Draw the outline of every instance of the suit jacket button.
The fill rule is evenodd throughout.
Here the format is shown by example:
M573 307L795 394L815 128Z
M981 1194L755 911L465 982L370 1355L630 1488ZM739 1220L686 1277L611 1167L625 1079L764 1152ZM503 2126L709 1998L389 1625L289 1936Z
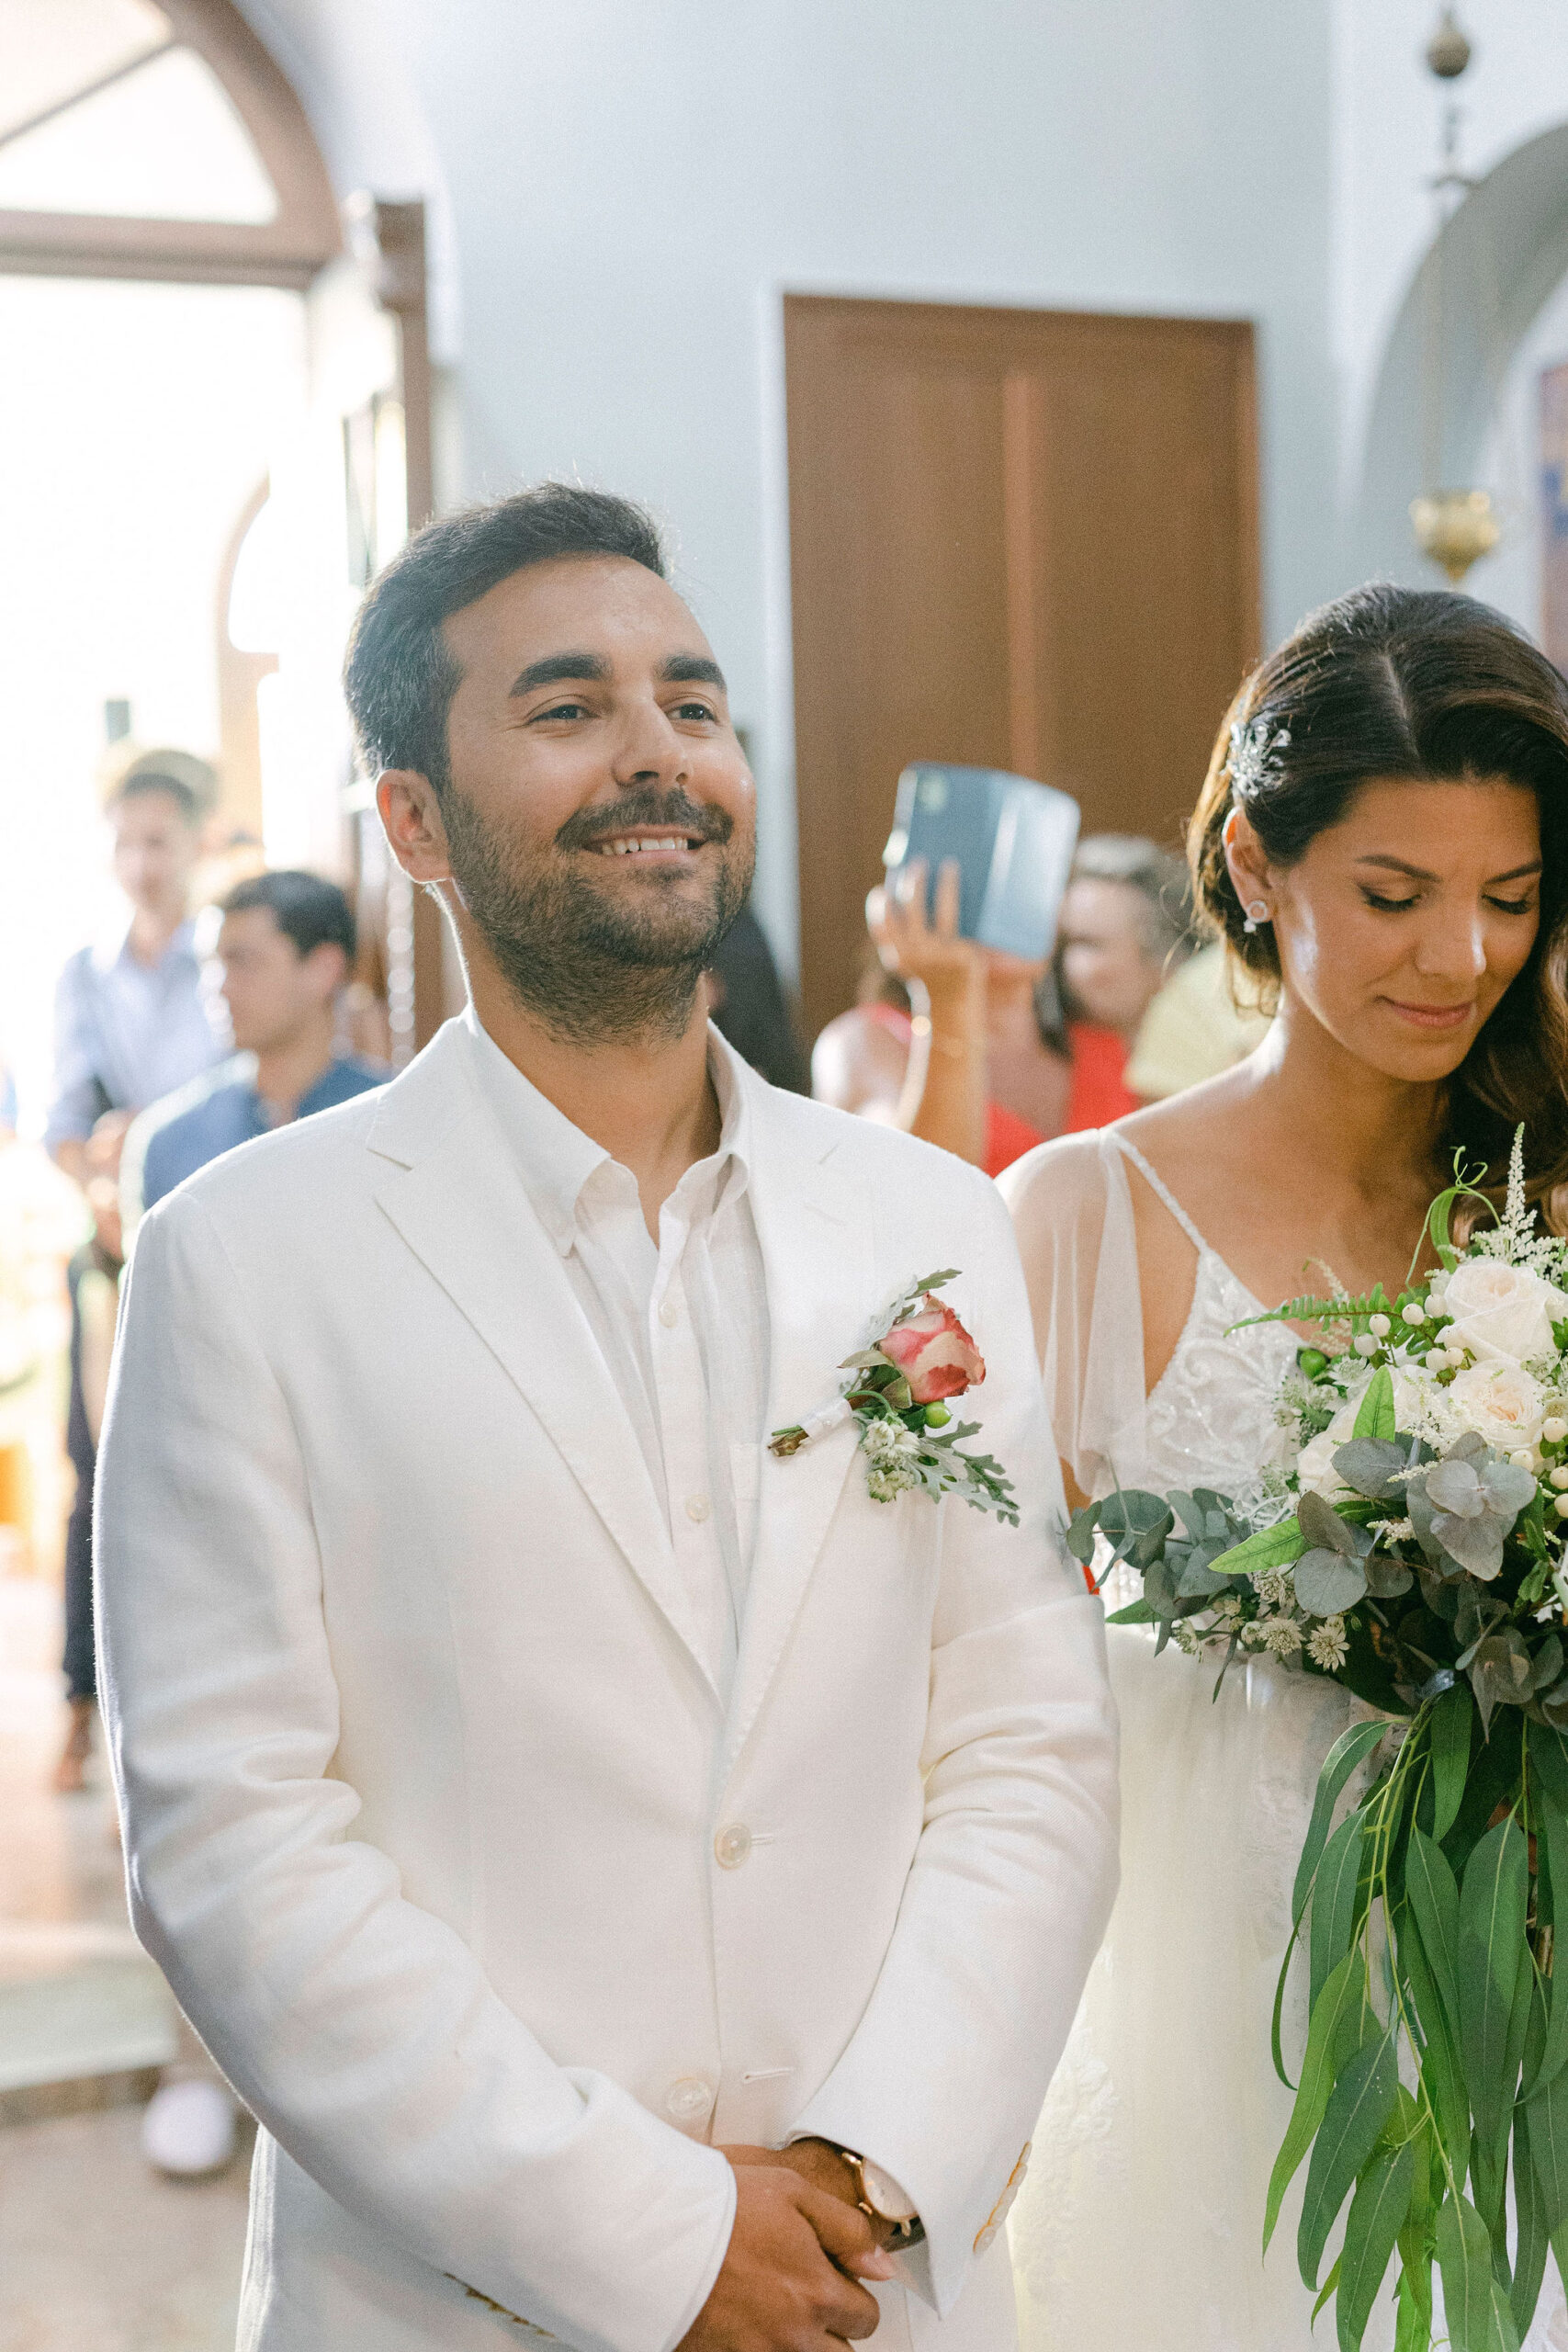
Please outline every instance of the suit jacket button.
M728 1870L737 1869L746 1861L752 1849L752 1836L744 1824L729 1824L720 1828L715 1838L715 1853L719 1865Z
M678 2079L668 2091L665 2103L668 2113L679 2123L689 2124L705 2119L713 2104L713 2094L707 2082L699 2076Z
M998 2233L998 2223L989 2221L978 2233L975 2238L973 2249L976 2255L982 2256L988 2251Z

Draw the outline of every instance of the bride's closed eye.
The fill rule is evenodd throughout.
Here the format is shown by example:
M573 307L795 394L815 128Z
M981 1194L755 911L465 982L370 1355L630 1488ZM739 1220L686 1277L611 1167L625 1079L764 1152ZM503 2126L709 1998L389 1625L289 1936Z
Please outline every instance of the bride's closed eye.
M1403 899L1391 898L1368 889L1363 887L1363 897L1368 906L1376 910L1393 913L1407 911L1420 904L1420 892ZM1488 893L1486 903L1499 912L1512 916L1528 916L1537 910L1534 897L1528 895L1519 899L1507 899Z

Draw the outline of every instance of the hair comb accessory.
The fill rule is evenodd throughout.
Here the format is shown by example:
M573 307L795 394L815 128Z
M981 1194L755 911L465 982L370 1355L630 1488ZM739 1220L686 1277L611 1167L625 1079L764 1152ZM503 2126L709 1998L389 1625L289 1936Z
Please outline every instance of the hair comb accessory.
M1258 933L1261 925L1271 920L1267 902L1259 899L1247 903L1243 929L1247 934L1254 934Z
M1270 733L1270 722L1265 714L1246 724L1238 722L1231 727L1227 768L1235 793L1244 800L1281 779L1282 766L1277 755L1289 747L1292 737L1283 727Z

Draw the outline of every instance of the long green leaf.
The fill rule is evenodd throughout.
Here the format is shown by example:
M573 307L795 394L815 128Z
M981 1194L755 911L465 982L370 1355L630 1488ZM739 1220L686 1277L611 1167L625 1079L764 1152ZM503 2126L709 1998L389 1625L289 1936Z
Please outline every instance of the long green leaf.
M1398 1937L1399 1961L1408 1981L1424 2041L1420 2063L1421 2078L1437 2120L1448 2161L1457 2182L1462 2184L1468 2169L1470 2134L1470 2102L1460 2059L1457 2039L1445 2016L1416 1928L1407 1906L1399 1916Z
M1271 1573L1293 1562L1307 1548L1294 1515L1258 1532L1216 1557L1212 1565L1215 1573L1229 1576L1243 1574L1255 1575Z
M1437 2252L1443 2285L1445 2314L1452 2352L1518 2352L1518 2341L1509 2306L1493 2268L1491 2238L1474 2207L1461 2195L1448 2198L1438 2213L1436 2230Z
M1555 1942L1568 1936L1568 1820L1549 1794L1536 1807L1537 1851L1549 1891L1553 1921L1562 1923L1554 1928ZM1568 1946L1564 1946L1564 1965L1543 1982L1542 1998L1547 2011L1547 2025L1539 2066L1530 2087L1538 2090L1555 2078L1568 2060ZM1535 1753L1532 1724L1531 1755Z
M1359 2181L1350 2209L1340 2261L1340 2280L1336 2312L1340 2352L1359 2352L1376 2295L1387 2271L1409 2203L1416 2165L1416 2146L1407 2140L1403 2145L1377 2153Z
M1309 2332L1315 2329L1316 2320L1330 2299L1336 2292L1339 2283L1341 2269L1341 2259L1337 2257L1314 2301L1309 2321Z
M1441 1842L1458 1815L1469 1763L1474 1706L1467 1682L1460 1679L1436 1702L1431 1718L1430 1745L1433 1770L1434 1807L1433 1838Z
M1432 2315L1431 2256L1427 2254L1421 2264L1413 2269L1407 2259L1398 2282L1395 2352L1430 2352Z
M1319 1772L1311 1818L1294 1883L1292 1900L1292 1920L1299 1923L1305 1912L1317 1868L1329 1835L1335 1805L1348 1780L1387 1731L1387 1724L1381 1722L1354 1724L1339 1736L1330 1749Z
M1342 2018L1358 2014L1366 1996L1368 1976L1359 1946L1354 1947L1335 1969L1312 2009L1307 2044L1295 2103L1269 2183L1263 2245L1267 2252L1286 2188L1306 2155L1325 2112L1334 2082Z
M1541 2198L1544 2228L1549 2235L1556 2233L1568 2220L1568 2074L1562 2073L1516 2110L1516 2134L1520 2122L1527 2125L1528 2144ZM1517 2140L1516 2135L1516 2172L1517 2167Z
M1516 1822L1506 1819L1481 1838L1466 1865L1460 1896L1460 1936L1457 1970L1461 2051L1478 2136L1488 2151L1495 2146L1513 2101L1514 2085L1506 2073L1510 2030L1529 1894L1526 1838Z
M1444 2002L1450 2022L1457 2032L1460 2020L1457 1976L1460 1906L1459 1888L1448 1862L1438 1845L1413 1824L1409 1835L1405 1869L1405 1891L1416 1918L1437 1987Z
M1547 1725L1531 1722L1529 1727L1529 1760L1561 1813L1568 1813L1568 1743L1560 1733Z
M1517 2212L1517 2246L1510 2295L1510 2303L1515 2325L1521 2341L1529 2331L1542 2285L1550 2239L1545 2200L1534 2160L1529 2110L1523 2104L1516 2109L1514 2118L1514 2180Z
M1344 2202L1370 2157L1396 2105L1398 2074L1393 2037L1387 2035L1365 2044L1350 2058L1335 2084L1310 2161L1298 2237L1298 2262L1303 2282L1314 2290L1326 2237Z
M1321 1989L1352 1941L1363 1905L1360 1883L1366 1824L1360 1813L1352 1813L1329 1838L1314 1883L1311 1910L1309 1999L1314 2005Z
M1374 1373L1359 1404L1352 1433L1357 1440L1366 1438L1393 1441L1396 1434L1396 1420L1392 1374L1386 1365L1382 1365Z

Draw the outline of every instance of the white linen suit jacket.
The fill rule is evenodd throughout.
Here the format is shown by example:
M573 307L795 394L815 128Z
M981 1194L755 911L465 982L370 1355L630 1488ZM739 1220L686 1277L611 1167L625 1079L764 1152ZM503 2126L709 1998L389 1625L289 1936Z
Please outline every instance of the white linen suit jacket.
M733 2215L733 2177L713 2144L818 2132L874 2155L919 2202L929 2240L879 2293L888 2352L987 2352L1012 2340L1010 2273L995 2229L1108 1914L1115 1873L1114 1736L1099 1611L1051 1534L1060 1494L1010 1223L991 1184L958 1161L903 1136L770 1089L746 1069L772 1333L770 1429L826 1404L883 1306L919 1273L959 1265L950 1295L988 1361L975 1415L1021 1493L1021 1529L918 1494L872 1502L849 1423L787 1461L761 1453L758 1544L728 1711L694 1645L660 1507L615 1385L475 1079L469 1029L457 1021L389 1088L236 1150L168 1197L138 1235L98 1471L99 1608L106 1700L137 1929L261 2124L239 2338L246 2352L416 2352L552 2336L588 2352L666 2352L715 2275Z

